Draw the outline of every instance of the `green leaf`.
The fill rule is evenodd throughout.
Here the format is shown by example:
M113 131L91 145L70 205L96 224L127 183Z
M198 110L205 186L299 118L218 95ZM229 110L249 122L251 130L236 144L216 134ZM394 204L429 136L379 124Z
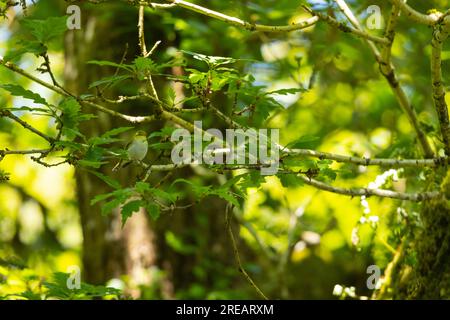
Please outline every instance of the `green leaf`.
M112 138L115 136L119 134L130 130L134 128L132 127L119 127L106 132L102 135L98 137L94 137L90 139L89 140L89 144L94 145L92 146L107 144L115 142L122 141L122 139L118 138Z
M80 160L76 162L78 164L85 167L89 167L97 169L109 162L101 161L96 161L84 160Z
M148 213L153 220L157 220L159 218L160 214L160 210L159 206L153 203L151 203L147 202L146 204L145 202L145 208Z
M115 75L117 76L113 76L105 77L90 84L88 88L91 89L95 87L108 84L111 85L116 84L125 80L128 79L132 78L132 76L130 75Z
M180 183L184 183L189 185L191 186L191 190L193 191L195 195L202 197L207 195L211 193L210 192L211 187L207 186L201 186L195 183L185 179L181 179L181 178L176 180L171 184L174 185Z
M306 136L303 136L298 139L291 142L287 145L288 148L299 149L310 148L314 147L316 142L318 142L320 138L315 136L308 135L304 135Z
M94 145L92 146L108 144L121 141L123 140L119 138L103 137L94 137L90 139L89 140L89 144Z
M320 177L323 177L327 179L328 180L332 181L336 180L337 176L337 175L336 171L329 168L324 168L320 170Z
M86 152L84 159L85 160L96 162L101 162L103 159L103 155L106 150L103 148L96 146L91 146Z
M169 86L167 90L166 89L166 94L167 98L166 99L169 106L172 107L175 105L176 96L175 89L174 91L173 87Z
M136 181L135 188L136 192L143 194L152 190L153 188L149 185L151 184L144 182L139 182L141 181L137 182Z
M153 70L156 64L155 63L152 59L143 57L137 57L133 62L135 67L137 71L149 71Z
M329 168L329 167L333 162L333 161L328 159L325 159L317 161L317 167L320 169L324 169Z
M108 287L91 285L83 282L80 283L80 288L69 289L67 285L68 280L71 274L67 273L57 272L53 274L51 281L43 281L43 286L47 289L46 294L47 298L72 299L93 299L104 298L110 295L118 297L121 295L121 291L117 289Z
M48 105L47 101L42 97L40 95L29 90L27 90L22 87L18 85L12 84L2 84L0 87L8 91L14 96L19 96L28 99L32 100L36 103L46 105Z
M128 199L126 198L122 198L118 197L120 198L115 198L112 200L106 203L101 207L101 211L102 215L106 215L112 212L112 210L113 210L118 207Z
M174 127L167 126L158 131L155 131L150 134L148 138L150 139L154 137L170 137L172 134L175 129L176 131L176 128Z
M236 80L236 76L232 74L228 73L230 72L219 73L215 71L210 71L211 79L211 90L214 91L218 91L222 89L225 85Z
M206 78L206 73L199 72L197 71L198 72L194 72L188 75L190 76L188 77L189 81L193 84L195 84Z
M103 134L102 137L110 137L115 136L130 130L135 128L133 127L119 127L108 131Z
M144 80L148 73L149 74L155 73L157 71L157 67L155 62L154 62L149 58L139 57L134 60L135 71L139 80Z
M229 57L213 56L209 56L189 51L184 50L180 50L184 53L192 56L193 58L206 63L212 68L222 65L234 63L238 60Z
M108 193L104 194L101 194L96 196L90 201L90 205L93 205L101 201L105 200L114 196L114 193Z
M57 37L61 36L67 29L67 16L63 16L59 17L51 17L44 20L30 19L25 19L20 22L25 28L29 29L31 33L39 42L43 43L47 43Z
M75 150L80 150L84 147L80 144L72 141L64 141L60 140L62 141L56 141L55 143L55 147L70 148L68 149Z
M279 179L284 188L293 188L298 187L303 185L303 181L293 174L278 174L277 176Z
M283 165L290 168L297 167L305 170L310 169L316 169L317 167L317 162L314 160L309 159L305 159L291 158L290 157L283 160Z
M121 187L120 183L116 180L101 173L96 171L88 171L93 174L99 178L103 181L110 186L115 189L120 189Z
M144 195L147 193L149 193L154 196L173 203L177 200L177 194L173 193L170 193L160 189L151 187L152 186L148 183L142 182L137 182L135 185L135 191L140 194Z
M157 142L159 143L154 143L149 145L149 148L156 150L171 150L173 147L173 142Z
M107 144L115 142L122 141L122 139L118 138L113 138L114 136L119 135L119 134L130 130L134 128L132 127L120 127L108 131L103 134L99 137L94 137L89 140L90 145L98 145Z
M72 140L79 134L78 127L79 123L83 120L83 116L80 111L82 109L77 100L71 97L63 100L58 106L62 110L62 114L60 118L63 124L62 131L65 136L70 140Z
M281 89L272 91L265 93L268 95L276 94L281 95L287 95L294 94L300 92L304 92L308 90L301 88L289 88L287 89Z
M265 178L261 175L259 171L254 171L244 175L242 179L238 185L241 190L245 193L247 188L259 188L261 184L265 182Z
M120 206L121 204L126 202L134 193L133 189L129 188L125 188L123 189L119 189L107 194L102 194L95 197L91 200L91 205L92 205L100 201L102 201L107 199L114 198L113 199L101 206L102 215L105 215L109 213L114 209Z
M144 207L145 204L143 200L133 200L128 202L122 207L121 213L122 219L122 225L123 227L127 220L127 219L131 217L134 212L138 212L141 207Z
M85 100L93 98L95 98L95 95L88 93L84 93L86 94L81 94L79 97L80 100Z
M237 199L231 194L225 190L221 189L219 189L212 192L210 193L217 196L223 199L237 207L240 207L240 205Z
M263 96L265 98L260 98L257 102L256 104L255 117L261 123L269 117L270 113L271 112L277 109L283 109L283 106L271 97Z
M68 139L71 140L78 136L79 137L83 137L83 136L79 131L78 129L74 129L66 127L63 127L62 131L64 136Z
M47 51L47 47L45 45L38 41L18 41L17 44L17 48L10 49L12 50L8 52L7 52L5 56L4 57L4 61L15 61L19 59L23 54L27 53L31 53L37 56L41 55Z
M28 291L21 292L18 296L22 297L28 300L42 300L41 295L40 293L36 293L30 290L26 290Z
M172 194L157 188L151 188L149 191L155 196L173 203L177 200L177 194Z

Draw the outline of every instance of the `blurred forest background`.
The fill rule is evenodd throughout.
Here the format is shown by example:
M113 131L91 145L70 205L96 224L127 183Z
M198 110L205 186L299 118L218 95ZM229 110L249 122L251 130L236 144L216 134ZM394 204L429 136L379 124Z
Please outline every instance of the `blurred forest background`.
M213 196L197 199L188 184L180 185L178 191L189 206L161 212L159 219L153 219L142 209L134 213L122 229L119 209L114 208L111 214L102 214L103 201L90 205L93 197L112 191L111 186L91 172L96 171L113 178L124 187L135 183L138 169L132 165L116 173L110 172L116 158L99 168L69 164L47 167L32 160L29 155L7 155L0 162L2 181L0 185L0 298L41 298L47 289L63 298L75 298L63 288L65 281L58 272L68 273L73 266L80 266L83 283L119 288L126 297L149 299L250 299L261 298L238 269L225 220L227 200ZM298 147L369 158L424 158L414 130L384 77L367 43L324 22L299 31L276 33L252 32L182 8L161 9L146 7L145 12L145 36L148 48L161 41L151 58L159 63L182 57L187 67L169 66L163 72L182 77L187 68L205 71L206 64L179 50L239 59L233 66L242 74L254 77L253 86L264 86L268 92L285 88L298 88L290 94L273 96L282 107L269 109L263 120L249 119L255 127L280 128L280 143L285 145L302 137ZM376 197L350 197L318 190L290 179L268 176L241 188L246 198L239 198L240 206L233 211L232 227L243 267L265 295L271 298L296 299L326 299L371 297L375 292L367 287L368 267L373 264L380 268L382 279L407 237L412 242L425 228L420 213L430 204ZM108 1L95 4L80 1L75 3L81 7L81 29L68 31L48 42L48 58L57 81L77 96L97 92L89 84L115 73L116 68L85 63L95 59L131 63L140 53L137 24L139 7L124 1ZM443 156L439 124L433 103L430 71L431 29L400 16L391 55L400 82L417 113L418 119L435 153ZM252 0L212 0L192 2L243 20L269 25L286 25L312 16L299 5L304 4L344 22L346 18L332 1ZM395 169L332 163L328 169L338 177L331 184L348 188L367 186L386 171L383 189L416 192L439 185L446 170L419 168ZM32 37L23 20L64 16L70 1L39 0L27 5L26 18L20 5L9 8L0 22L0 57L18 50ZM46 141L10 119L0 117L0 150L46 149ZM151 185L166 184L180 177L203 186L219 186L234 175L230 172L218 172L199 166L174 170L168 178L164 172L154 174L148 179ZM407 274L420 263L420 249L412 247L401 256L397 272L403 277L385 297L404 298L416 291L407 288L412 278ZM82 122L78 128L85 137L96 137L113 128L131 126L125 120L87 108L98 117ZM382 29L367 31L382 37L392 8L390 1L347 0L364 28L370 5L381 7ZM14 83L39 94L51 103L57 104L61 97L11 70L0 66L0 84ZM178 102L186 97L189 91L182 83L154 75L155 88L161 97L175 96ZM29 52L14 57L15 64L51 84L49 73L36 71L45 60ZM14 113L34 127L50 135L58 133L55 124L46 117L24 110ZM107 106L124 114L143 115L149 114L149 101L136 100ZM136 130L156 132L167 125L166 119L131 125L135 128L120 135L125 142L115 142L114 147L120 149ZM139 82L127 80L104 91L106 96L132 95L142 87ZM407 1L419 12L426 13L431 9L446 10L450 6L447 0ZM32 106L33 102L0 90L0 108ZM224 88L210 98L227 115L235 104ZM202 119L208 127L225 129L227 124L207 111L197 115L186 115L189 120ZM450 47L444 44L442 69L445 83L449 83ZM243 94L236 105L242 111L249 103ZM445 287L429 297L450 297ZM440 221L444 234L449 230L449 217ZM149 161L158 161L159 149L149 153ZM438 281L449 281L448 267ZM102 296L109 290L97 287Z

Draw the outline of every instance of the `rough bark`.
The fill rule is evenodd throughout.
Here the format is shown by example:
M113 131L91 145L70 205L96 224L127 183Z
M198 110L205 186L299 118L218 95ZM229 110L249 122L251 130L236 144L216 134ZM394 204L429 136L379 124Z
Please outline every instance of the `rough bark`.
M420 225L413 229L409 230L409 234L404 239L386 273L387 282L377 297L381 299L450 299L450 207L448 201L450 197L450 171L448 171L444 180L441 184L441 189L444 197L423 202L420 214Z

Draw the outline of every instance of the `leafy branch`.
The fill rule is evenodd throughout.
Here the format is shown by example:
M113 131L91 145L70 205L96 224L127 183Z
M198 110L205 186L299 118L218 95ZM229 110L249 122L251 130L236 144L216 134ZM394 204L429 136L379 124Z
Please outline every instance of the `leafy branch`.
M406 159L402 160L394 159L374 159L351 157L305 149L290 149L282 145L280 148L286 155L297 155L310 156L322 159L329 159L339 162L350 163L367 166L372 165L398 167L436 167L447 164L448 158L422 159ZM369 196L371 195L401 199L405 200L420 201L431 198L436 197L437 193L408 194L404 193L399 193L386 190L376 190L362 189L350 190L333 187L320 182L303 177L300 177L305 184L311 185L319 189L340 194L344 194L352 196L365 195ZM160 117L164 119L169 120L192 132L199 129L189 122L169 111L163 110ZM147 122L156 119L152 116L132 117L117 113L114 111L108 113L120 117L132 123ZM182 166L171 164L165 165L150 165L152 171L163 171L172 170ZM39 80L42 85L62 95L66 95L66 93L58 88L41 80ZM236 170L244 168L251 169L260 169L263 165L251 166L242 166L230 167L226 168L225 166L221 169L227 169ZM111 110L89 101L80 101L83 105L96 106L98 110ZM21 74L33 80L33 76L22 70L19 74ZM203 135L208 132L202 131ZM4 155L9 154L5 152Z

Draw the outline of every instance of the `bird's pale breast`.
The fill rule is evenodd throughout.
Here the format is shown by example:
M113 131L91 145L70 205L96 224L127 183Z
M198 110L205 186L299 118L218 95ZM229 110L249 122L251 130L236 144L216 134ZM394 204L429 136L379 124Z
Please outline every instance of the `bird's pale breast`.
M140 161L143 160L147 153L148 149L148 144L146 139L135 139L130 145L128 149L128 153L130 160Z

